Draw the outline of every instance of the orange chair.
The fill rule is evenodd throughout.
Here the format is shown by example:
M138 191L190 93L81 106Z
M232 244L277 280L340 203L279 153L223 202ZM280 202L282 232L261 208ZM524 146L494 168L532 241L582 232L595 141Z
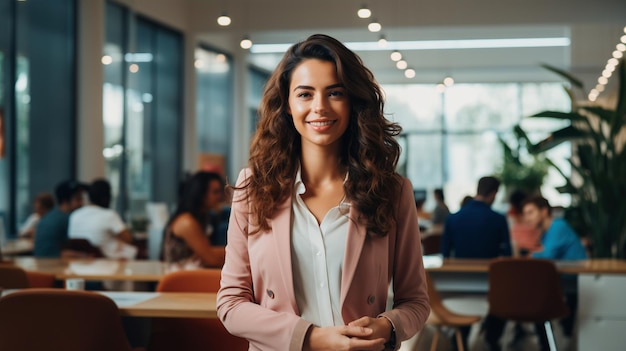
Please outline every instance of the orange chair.
M455 334L457 345L457 350L462 351L464 350L462 336L459 327L470 326L482 319L482 317L477 315L467 315L459 314L449 310L443 303L441 297L437 291L433 282L428 272L426 272L426 277L427 281L431 312L427 321L427 324L435 326L436 331L433 337L430 350L435 351L437 347L438 339L441 332L441 327L453 327L455 330Z
M54 274L35 272L25 271L20 267L9 264L0 264L0 288L7 289L41 288L54 288L55 278Z
M488 298L489 304L489 314L503 319L521 322L544 323L549 345L551 350L557 350L551 326L551 320L564 317L569 314L560 283L560 278L555 265L552 261L539 259L517 258L502 258L490 263L488 272L489 286Z
M0 267L0 288L5 289L22 289L31 287L28 276L25 270L19 267L15 266L11 264L2 264Z
M26 289L12 293L0 298L0 350L27 351L55 350L72 351L112 351L128 351L132 350L125 336L117 306L111 299L97 293L82 291L70 291L62 289Z
M153 320L151 340L148 349L150 351L159 351L174 350L181 351L204 350L214 350L245 351L249 349L247 340L231 335L224 327L219 319L177 318L159 318ZM220 285L221 269L200 269L198 270L185 270L167 274L158 284L157 291L162 292L218 292Z

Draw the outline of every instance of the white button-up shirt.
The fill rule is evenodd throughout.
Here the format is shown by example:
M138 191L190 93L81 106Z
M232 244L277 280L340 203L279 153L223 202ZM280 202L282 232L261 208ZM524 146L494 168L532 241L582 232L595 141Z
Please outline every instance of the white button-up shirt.
M293 218L291 235L292 239L292 265L294 286L296 301L302 318L319 327L337 325L344 325L341 313L340 298L342 269L344 257L349 220L348 216L350 205L344 200L337 206L330 209L319 226L315 217L310 211L300 196L305 193L306 189L299 170L296 177L295 185L295 200L293 204Z

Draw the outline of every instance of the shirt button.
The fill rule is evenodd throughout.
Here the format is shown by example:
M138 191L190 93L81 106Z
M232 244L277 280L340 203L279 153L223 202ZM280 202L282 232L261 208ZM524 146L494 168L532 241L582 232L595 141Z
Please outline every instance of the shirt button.
M324 282L320 283L320 287L322 288L326 285L323 283Z
M269 298L274 299L275 296L273 291L269 289L267 289L266 292Z
M370 304L370 305L374 303L376 298L374 297L376 296L370 295L368 298L368 304Z
M316 256L320 256L321 254L320 250L319 252L318 250L316 253Z

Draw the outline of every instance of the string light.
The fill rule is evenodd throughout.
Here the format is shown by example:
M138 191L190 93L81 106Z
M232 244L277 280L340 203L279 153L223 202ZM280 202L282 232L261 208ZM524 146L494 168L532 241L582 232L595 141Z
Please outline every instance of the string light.
M240 47L247 50L248 49L249 49L252 47L253 43L248 36L244 36L240 42Z
M370 18L371 14L371 12L364 3L359 10L357 12L358 17L363 19Z
M231 19L228 15L226 11L225 11L221 13L221 14L217 19L217 23L221 26L229 26L231 23Z

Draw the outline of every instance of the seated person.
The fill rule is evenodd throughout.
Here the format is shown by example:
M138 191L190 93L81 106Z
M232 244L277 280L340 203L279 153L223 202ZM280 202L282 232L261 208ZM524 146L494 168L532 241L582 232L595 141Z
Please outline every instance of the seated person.
M54 207L54 200L52 194L48 193L41 193L36 196L33 202L33 207L34 211L25 221L19 229L19 236L26 238L34 238L36 226L40 219Z
M552 218L552 209L548 201L544 198L540 196L535 196L525 200L523 206L524 220L529 224L541 232L541 246L539 250L532 253L532 258L541 258L559 260L581 260L587 258L587 254L579 237L563 218Z
M225 247L213 244L211 238L219 230L224 230L224 226L219 224L215 217L211 217L211 211L219 210L224 200L224 193L225 183L220 175L216 173L200 171L195 174L183 184L178 205L175 211L168 221L164 229L163 256L168 265L170 270L187 269L192 269L204 267L220 267L224 264L225 252Z
M511 240L514 256L525 256L539 249L540 245L540 236L541 232L534 226L525 222L523 217L522 208L523 202L527 196L523 191L515 190L510 194L509 199L510 208L507 213L507 219L509 220L509 224L511 236Z
M130 232L118 214L113 210L108 208L111 200L111 188L109 182L103 179L98 179L91 184L88 189L89 204L72 213L69 220L68 235L69 239L86 239L94 246L100 249L103 255L108 258L121 258L130 259L134 258L137 252L137 248L131 244L132 237Z
M68 238L68 226L70 213L83 205L83 193L87 186L74 180L69 180L58 184L55 189L55 194L57 206L44 215L36 226L36 234L34 242L34 257L60 257L62 249Z
M433 194L436 202L436 205L432 213L431 222L431 226L428 235L441 235L443 231L444 224L446 219L450 213L448 207L445 203L443 189L438 188L434 190Z

